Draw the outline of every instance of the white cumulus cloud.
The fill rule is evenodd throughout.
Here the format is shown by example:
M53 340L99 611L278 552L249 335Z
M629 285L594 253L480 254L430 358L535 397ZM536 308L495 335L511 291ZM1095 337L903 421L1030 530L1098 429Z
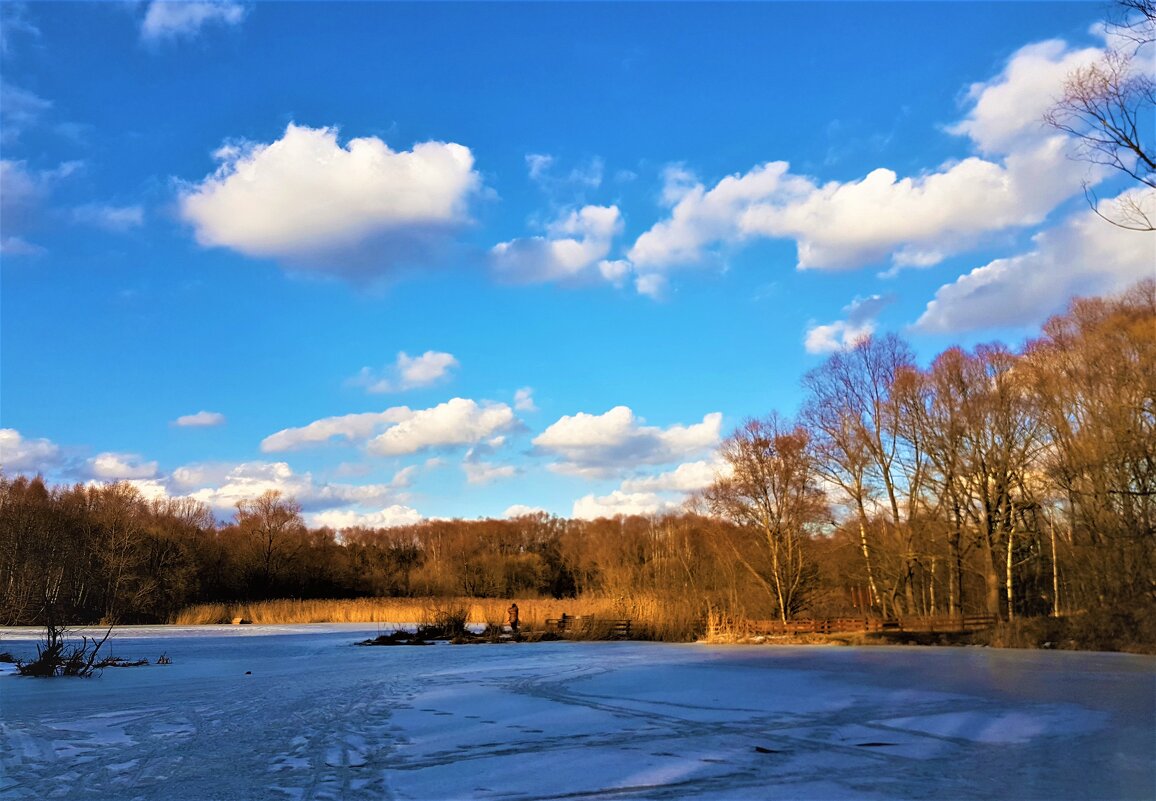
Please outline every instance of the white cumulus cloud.
M261 443L261 452L274 453L296 450L307 447L327 444L332 440L343 440L349 443L358 443L366 440L387 427L410 419L415 413L406 406L389 408L382 412L357 413L320 419L302 427L283 429L265 438Z
M620 488L625 493L692 493L709 487L719 476L729 472L725 463L714 460L699 460L679 465L675 470L656 475L631 478L623 481Z
M361 511L345 509L337 509L318 512L308 516L309 525L316 527L328 527L339 531L345 529L357 527L364 528L383 528L411 525L421 522L424 518L419 511L407 506L395 504L381 509L369 511Z
M618 489L606 495L589 494L575 501L572 514L575 518L584 519L622 515L656 515L680 509L690 495L708 487L720 476L729 474L730 470L727 464L715 458L682 463L676 469L653 475L634 476L623 481Z
M427 351L420 356L411 357L403 352L399 354L397 366L402 386L406 388L426 386L435 382L446 376L449 370L458 366L458 360L449 353L431 351Z
M946 130L967 139L977 154L904 177L882 166L855 180L823 182L791 172L787 162L770 161L707 186L679 164L668 171L662 199L671 207L669 216L640 235L627 255L640 275L660 274L676 266L697 264L716 249L762 238L794 239L799 269L852 269L888 261L895 267L929 266L973 246L992 233L1040 224L1059 203L1079 192L1085 178L1095 182L1101 173L1071 157L1072 140L1041 124L1042 112L1061 90L1066 74L1100 54L1096 48L1073 49L1056 41L1026 46L1014 54L997 77L969 88L966 117ZM658 280L637 287L654 295Z
M572 518L592 520L594 518L636 515L649 516L677 510L680 506L678 502L667 499L655 493L639 492L632 493L616 490L608 495L601 496L587 495L575 501L572 510Z
M140 479L123 479L119 480L134 487L145 499L150 501L157 500L165 500L173 497L170 492L163 479L157 478L144 478ZM90 484L100 484L104 482L98 480L94 480L89 482Z
M226 247L253 257L271 258L300 269L313 270L356 280L379 278L394 267L410 262L444 240L448 232L467 221L467 202L480 184L470 149L459 144L433 141L418 143L410 151L395 151L376 137L353 138L341 146L335 128L313 128L291 124L277 142L229 144L217 151L220 168L197 185L186 187L180 197L181 216L194 226L197 242L206 247Z
M515 504L510 506L502 513L502 517L508 519L529 516L533 516L546 513L544 509L537 507L520 504Z
M1104 50L1098 48L1071 49L1061 40L1050 40L1024 46L1010 59L1002 72L991 80L972 84L967 93L971 109L963 120L948 128L949 132L970 137L984 154L999 154L1011 152L1039 137L1051 134L1043 119L1069 74L1102 58Z
M135 454L104 452L87 460L87 471L90 477L103 481L114 481L132 479L150 479L156 477L158 465L156 461L144 461L142 456Z
M561 459L550 467L558 472L592 476L604 476L642 465L674 463L718 445L722 416L719 412L706 415L701 423L684 426L675 425L665 429L645 425L627 406L618 406L601 415L582 413L562 417L533 440L533 444L538 451Z
M1069 158L1066 137L1055 135L1006 157L1002 163L973 156L917 176L900 178L893 170L878 168L859 181L818 184L805 198L787 203L772 197L754 204L743 212L740 228L745 234L796 239L799 269L852 269L889 259L895 266L930 266L947 255L971 247L986 233L1039 224L1056 205L1078 191L1087 166Z
M1035 235L1033 251L990 262L941 287L914 326L924 332L946 333L994 327L1033 325L1062 310L1072 295L1098 295L1116 292L1137 281L1156 274L1156 246L1152 233L1123 230L1108 223L1087 209L1068 217L1061 225ZM1100 203L1100 210L1112 216L1114 204L1135 203L1156 216L1156 192L1149 190L1130 190L1118 198Z
M772 198L790 198L805 197L814 187L807 179L789 175L788 163L779 161L759 165L747 173L727 176L709 189L681 165L670 168L664 174L663 199L672 205L669 219L661 221L640 236L626 255L638 270L662 269L682 264L693 264L702 261L706 247L716 243L741 241L747 234L741 229L742 215L757 202Z
M299 502L305 510L320 511L357 506L384 506L400 500L397 480L389 484L368 484L358 485L319 481L309 472L297 473L285 462L254 461L235 464L190 465L174 470L169 482L178 492L207 504L220 512L232 510L239 501L255 498L268 491L276 491Z
M429 449L469 445L473 445L515 428L519 423L512 409L507 404L487 402L479 403L471 399L454 398L435 407L414 412L405 420L397 423L369 441L366 448L370 453L385 456L407 455Z
M0 430L0 465L5 471L34 473L47 471L60 463L62 453L60 447L48 439L42 438L29 439L24 437L16 429L4 428Z
M595 278L620 284L629 266L620 261L607 259L615 237L621 232L623 223L617 206L599 206L589 205L570 212L547 226L546 235L512 240L495 245L490 252L492 267L500 278L514 283L575 282Z
M451 370L459 366L459 362L452 354L429 350L419 356L410 356L404 352L399 352L395 364L382 371L376 371L366 367L351 381L354 385L364 386L369 393L383 393L398 392L428 386L447 378Z

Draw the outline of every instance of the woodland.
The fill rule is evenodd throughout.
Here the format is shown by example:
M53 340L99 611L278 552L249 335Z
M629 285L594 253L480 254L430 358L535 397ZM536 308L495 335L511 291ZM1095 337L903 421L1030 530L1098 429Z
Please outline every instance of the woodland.
M776 412L745 422L721 444L718 478L677 513L584 520L538 514L511 519L435 520L394 528L309 528L295 499L272 492L240 502L230 520L217 520L209 507L191 498L147 499L131 482L50 486L40 476L0 475L0 625L172 622L189 605L270 599L485 598L615 599L647 603L682 622L672 639L697 637L712 617L751 620L838 616L873 617L993 615L1009 626L1041 621L1082 631L1086 647L1114 648L1156 643L1156 307L1156 280L1146 280L1115 296L1076 299L1019 350L997 343L944 351L921 367L906 342L894 335L869 337L831 356L802 379L805 399L794 418Z

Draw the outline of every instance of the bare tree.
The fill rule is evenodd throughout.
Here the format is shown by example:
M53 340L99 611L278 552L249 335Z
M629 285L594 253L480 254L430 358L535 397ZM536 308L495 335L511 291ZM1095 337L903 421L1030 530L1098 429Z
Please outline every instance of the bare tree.
M963 615L964 560L969 543L967 506L970 498L971 482L966 461L970 398L975 390L969 378L969 357L961 348L953 347L937 356L924 378L931 395L926 414L920 422L925 429L925 439L932 468L929 479L936 506L935 512L946 524L949 559L948 582L948 607L954 615Z
M301 507L295 500L283 498L279 491L269 490L256 499L244 500L237 503L236 524L246 534L255 548L257 577L263 589L269 589L283 564L292 554L300 544L300 535L306 531L300 515Z
M127 609L139 607L149 591L141 574L141 568L146 558L143 545L147 511L147 503L137 488L125 481L104 486L88 488L90 502L99 534L93 545L95 555L101 566L100 574L105 577L103 619L110 623L118 622Z
M903 423L901 406L893 391L897 378L914 370L914 357L905 342L892 334L884 337L865 337L849 350L833 353L824 364L808 373L803 382L809 396L803 411L804 422L814 439L823 478L843 491L852 508L860 534L860 542L872 604L887 614L901 596L911 611L915 605L912 582L914 555L911 545L913 515L917 514L925 469L925 456L917 445L908 439L910 427ZM881 594L879 586L881 579L871 537L872 519L877 516L885 520L893 538L902 539L902 565L888 594Z
M1109 48L1098 62L1077 69L1067 77L1062 94L1045 116L1045 121L1054 128L1074 136L1079 142L1080 158L1125 174L1143 187L1156 190L1156 143L1152 142L1154 114L1156 110L1156 82L1152 74L1151 44L1156 37L1156 14L1151 0L1119 0L1122 14L1106 24L1118 43L1125 39L1133 44ZM1108 222L1128 230L1156 231L1150 193L1126 193L1109 206L1101 204L1089 183L1085 182L1084 191L1093 210Z
M988 612L997 613L1002 592L1008 618L1013 617L1016 600L1014 582L1016 537L1025 533L1026 514L1039 503L1031 492L1030 473L1039 470L1042 444L1040 426L1017 356L1001 345L980 345L971 358L976 401L971 407L971 429L968 435L968 454L976 504L971 508L980 532L980 545L985 555L985 578L988 588Z
M1130 603L1145 596L1156 598L1153 568L1156 563L1156 280L1147 279L1117 298L1078 299L1067 312L1046 322L1043 336L1029 345L1026 360L1048 442L1046 462L1047 473L1067 507L1060 517L1062 544L1070 551L1069 588L1075 606Z
M784 622L802 608L814 568L807 559L806 547L811 528L829 518L825 499L817 484L818 475L807 432L801 427L792 427L776 415L760 420L749 420L722 444L721 454L732 470L729 476L719 478L703 493L712 512L760 535L767 567L761 570L744 557L741 549L735 548L735 554L773 595L780 617Z

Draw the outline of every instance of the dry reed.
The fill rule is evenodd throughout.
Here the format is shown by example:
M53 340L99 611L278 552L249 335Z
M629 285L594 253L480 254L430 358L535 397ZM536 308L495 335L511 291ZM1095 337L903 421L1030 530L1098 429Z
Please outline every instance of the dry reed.
M484 625L495 620L504 623L510 600L467 598L362 598L358 599L279 600L248 602L201 604L182 609L169 622L176 625L199 625L229 623L238 618L256 624L353 623L379 623L416 624L426 620L433 609L454 606L467 608L469 625ZM610 616L613 602L603 600L563 599L513 599L519 606L522 627L542 628L547 619L560 617L563 612L573 615Z
M507 609L512 601L519 606L521 628L526 631L543 631L547 620L567 615L609 620L630 619L635 638L684 642L700 635L705 628L703 615L691 603L650 597L612 598L591 596L565 599L520 598L516 599L448 598L382 598L298 600L290 599L254 602L200 604L181 610L169 622L176 625L200 625L228 623L241 620L255 624L366 623L415 625L428 622L439 610L459 607L468 610L468 624L472 626L500 626L505 623Z

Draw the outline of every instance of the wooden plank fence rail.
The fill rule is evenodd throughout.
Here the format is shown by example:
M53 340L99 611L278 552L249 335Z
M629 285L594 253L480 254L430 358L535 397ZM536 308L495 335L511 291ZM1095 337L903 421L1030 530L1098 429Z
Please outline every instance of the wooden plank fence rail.
M908 616L897 618L839 618L799 619L786 621L764 620L750 621L746 626L754 635L828 634L850 632L906 631L913 632L959 632L970 631L995 625L996 618L986 615L959 616Z
M610 619L596 618L592 616L572 616L564 614L559 618L545 620L547 630L562 634L570 633L579 637L584 636L588 637L614 639L631 639L632 633L632 619Z
M996 623L996 617L985 615L968 615L964 616L906 616L895 618L853 617L797 619L784 622L779 620L723 621L724 626L734 629L741 629L750 635L777 636L895 631L906 632L966 632L988 627ZM572 616L564 614L558 618L545 620L546 629L557 634L596 639L632 639L632 621L628 619L611 619L588 616Z
M976 630L993 626L997 621L996 617L989 615L966 615L964 616L921 616L903 617L899 619L899 629L907 631L948 632L959 632Z

